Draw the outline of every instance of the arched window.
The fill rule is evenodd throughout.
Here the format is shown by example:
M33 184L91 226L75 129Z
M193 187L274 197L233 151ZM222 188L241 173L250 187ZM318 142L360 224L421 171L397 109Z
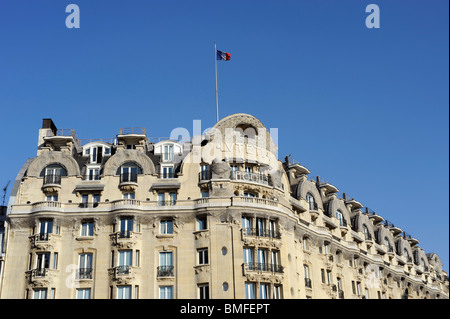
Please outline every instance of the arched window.
M387 247L388 251L388 252L392 252L392 250L393 252L392 247L388 238L388 236L387 238L385 235L384 240L383 242L386 247Z
M409 254L407 249L405 247L403 250L403 254L407 260L408 261L412 260L411 259L411 258Z
M341 226L346 226L346 224L343 214L340 210L337 210L336 215L337 220L338 219L340 227Z
M118 168L117 173L121 177L120 180L122 182L137 182L137 176L138 174L142 174L142 170L141 169L136 163L132 162L127 162Z
M317 205L313 196L311 193L307 193L306 198L307 203L308 201L309 210L317 210Z
M67 171L62 165L58 164L55 163L47 166L42 170L40 176L45 178L44 179L44 184L61 184L61 176L67 176Z
M372 240L371 235L368 228L365 224L363 224L362 229L363 233L365 237L365 240L371 240L371 238Z

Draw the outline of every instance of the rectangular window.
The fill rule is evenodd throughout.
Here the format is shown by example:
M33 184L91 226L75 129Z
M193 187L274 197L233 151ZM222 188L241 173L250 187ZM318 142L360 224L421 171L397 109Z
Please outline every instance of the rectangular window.
M92 168L88 169L88 174L87 179L90 180L100 180L100 169L98 168Z
M274 285L273 290L273 299L281 299L281 285Z
M352 293L355 294L356 294L356 288L355 281L352 281Z
M122 198L125 199L135 199L135 193L123 193Z
M361 283L359 282L357 282L357 293L359 297L361 294Z
M92 277L92 267L93 255L90 253L83 253L79 255L79 266L78 275L79 279L91 279Z
M332 284L332 274L331 270L327 270L327 282L328 284Z
M176 202L177 196L175 192L170 192L169 195L169 205L172 206L176 204Z
M58 199L58 195L56 194L52 194L54 195L47 195L46 197L46 201L56 201L57 203Z
M173 145L164 145L163 150L163 161L173 161L174 157L174 150Z
M255 283L251 282L246 282L245 285L245 299L254 299L256 298L255 289Z
M117 289L117 299L131 299L131 286L118 286Z
M81 225L81 236L93 236L94 234L94 222L92 221L83 221Z
M264 271L268 270L267 267L267 256L268 252L267 249L258 249L257 254L258 269L260 270L264 270Z
M243 216L241 220L242 228L245 234L251 234L252 225L252 221L250 217L244 216Z
M166 220L161 220L160 225L160 233L163 234L173 234L173 221L168 219Z
M174 178L174 167L172 166L162 166L161 178L167 179L168 178Z
M248 264L251 267L253 267L253 248L244 248L243 251L243 257L244 263Z
M119 274L128 274L130 269L130 266L132 266L132 250L122 250L124 251L119 251L119 259L118 270Z
M265 283L260 283L260 299L269 299L269 284Z
M53 269L57 269L58 259L58 253L56 252L54 252L53 257L54 255L53 260Z
M257 236L265 236L266 224L266 220L263 218L258 218L256 219L257 227Z
M77 299L91 299L91 289L89 288L85 288L81 289L77 289Z
M165 194L163 193L158 193L158 197L157 195L158 201L158 206L165 206Z
M207 223L207 218L205 217L200 217L198 218L197 219L197 229L200 230L204 230L208 229L207 226L208 226Z
M199 295L199 299L209 299L209 284L199 284L198 287Z
M365 299L369 299L369 292L367 288L365 288Z
M326 282L325 275L325 269L321 269L321 273L322 283L325 283Z
M172 269L168 269L174 266L173 265L173 252L169 251L163 251L159 253L159 264L161 268L161 271L168 271ZM163 268L166 267L168 268Z
M208 264L208 250L207 248L197 249L198 257L198 264L201 265Z
M33 299L47 299L47 288L42 288L38 289L34 289L33 294Z
M140 250L136 250L135 255L135 266L138 267L139 267L140 263Z
M173 286L160 286L159 289L159 293L160 299L173 299Z
M47 269L50 267L50 253L48 252L44 253L37 253L36 264L36 269L40 270Z
M53 221L51 220L42 220L40 223L40 234L44 236L46 238L41 238L41 240L48 240L48 236L45 236L53 232Z
M201 191L201 197L204 198L209 198L209 191Z
M133 229L133 218L122 218L120 221L120 233L122 238L129 238Z

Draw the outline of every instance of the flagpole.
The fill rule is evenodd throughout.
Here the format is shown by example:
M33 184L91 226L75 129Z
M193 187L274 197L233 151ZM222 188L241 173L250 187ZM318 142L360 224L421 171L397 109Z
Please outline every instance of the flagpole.
M218 94L217 69L217 55L216 42L214 42L214 51L215 69L215 78L216 96L216 112L217 122L219 121L219 117L218 102Z

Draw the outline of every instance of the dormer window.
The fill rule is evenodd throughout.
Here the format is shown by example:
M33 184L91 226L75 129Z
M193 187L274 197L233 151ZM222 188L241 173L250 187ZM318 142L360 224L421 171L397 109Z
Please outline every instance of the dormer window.
M306 198L307 203L308 201L309 210L317 210L317 205L313 196L311 193L307 193Z
M365 237L365 240L371 240L371 235L368 228L365 224L363 224L362 229L362 231Z
M124 164L118 169L117 174L120 175L120 181L123 182L132 182L136 183L137 181L137 175L142 173L142 171L140 167L136 164L132 162L129 162Z
M96 144L98 145L88 145L84 146L83 155L84 156L88 156L89 158L89 163L101 163L102 161L103 155L109 155L111 154L111 150L109 146L105 145L100 145Z
M336 213L336 218L338 219L340 227L341 226L345 226L346 224L343 214L339 209Z
M44 177L44 184L56 184L60 185L61 183L61 176L67 176L67 172L65 168L58 164L51 164L44 168L41 173L41 176Z
M164 162L172 162L174 159L174 149L173 144L168 144L163 146L163 154L162 158Z

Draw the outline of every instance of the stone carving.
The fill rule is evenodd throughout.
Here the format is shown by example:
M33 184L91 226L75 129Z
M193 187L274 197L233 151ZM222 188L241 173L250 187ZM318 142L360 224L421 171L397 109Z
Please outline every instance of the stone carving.
M277 170L270 174L272 182L274 187L282 189L282 184L281 179L283 175L283 173L279 170Z
M33 159L29 166L27 170L27 176L32 177L39 177L42 170L48 165L57 163L63 166L67 171L68 176L80 176L80 169L77 163L73 157L63 152L57 151L48 151L50 152L45 152Z
M230 173L231 169L228 163L214 161L211 165L212 179L229 179L230 177Z

